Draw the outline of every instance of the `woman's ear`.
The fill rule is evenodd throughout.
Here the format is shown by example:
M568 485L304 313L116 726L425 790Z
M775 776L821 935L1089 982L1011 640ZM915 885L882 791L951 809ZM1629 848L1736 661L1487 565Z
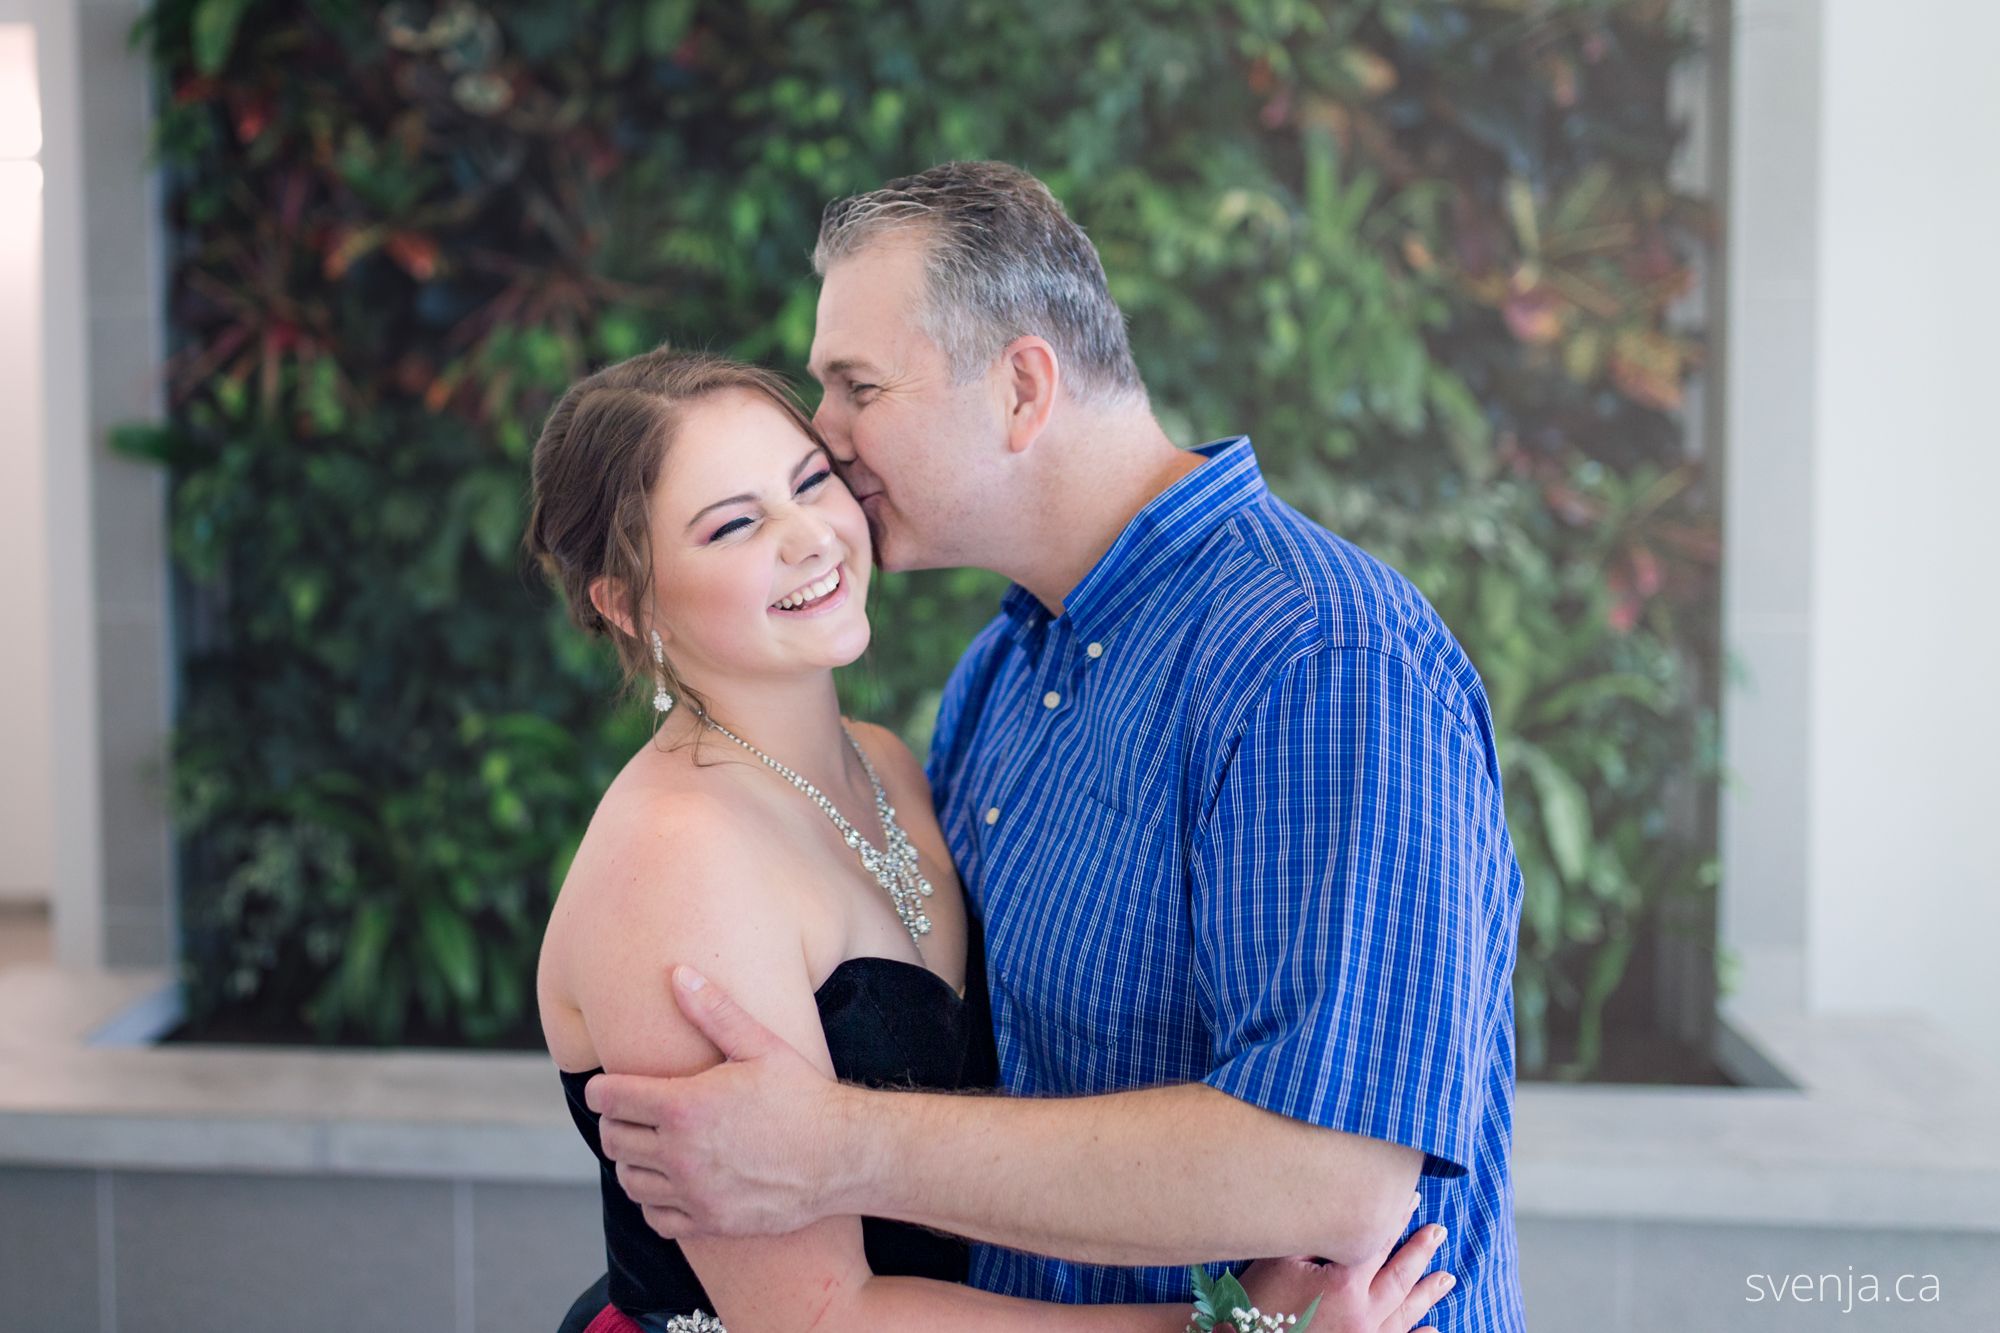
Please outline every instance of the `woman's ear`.
M633 626L624 603L624 585L619 579L607 574L593 579L587 587L591 603L601 617L629 637L636 639L641 637Z

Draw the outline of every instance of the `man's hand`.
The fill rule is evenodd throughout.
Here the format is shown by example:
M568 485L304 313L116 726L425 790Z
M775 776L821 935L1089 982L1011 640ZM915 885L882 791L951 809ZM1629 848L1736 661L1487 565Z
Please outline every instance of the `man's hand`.
M663 1237L777 1235L795 1231L824 1217L833 1165L840 1159L831 1142L841 1087L689 967L674 969L676 1000L685 1017L726 1057L723 1064L687 1078L605 1074L592 1079L584 1091L588 1107L599 1113L601 1142L627 1195L640 1204L649 1226Z
M1321 1300L1311 1324L1313 1333L1409 1333L1456 1283L1453 1274L1441 1271L1425 1274L1425 1269L1444 1238L1444 1227L1433 1225L1422 1228L1391 1256L1396 1239L1392 1235L1373 1264L1349 1266L1296 1257L1258 1261L1239 1277L1255 1305L1266 1313L1302 1314L1315 1297ZM1438 1333L1435 1328L1425 1327L1416 1333ZM1412 1196L1412 1214L1420 1196Z

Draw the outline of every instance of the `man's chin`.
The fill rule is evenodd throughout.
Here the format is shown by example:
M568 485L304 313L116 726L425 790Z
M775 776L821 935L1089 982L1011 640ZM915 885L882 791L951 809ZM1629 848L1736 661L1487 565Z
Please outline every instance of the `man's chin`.
M879 522L871 516L868 520L874 569L880 572L895 573L903 572L908 568L899 557L900 543L888 536Z
M890 531L878 520L870 515L869 524L875 569L880 572L903 573L950 567L938 560L925 558L923 552L915 547L905 532L899 529Z
M885 543L879 535L874 542L875 568L878 572L898 574L940 567L934 562L928 562L908 554L900 544L892 540Z

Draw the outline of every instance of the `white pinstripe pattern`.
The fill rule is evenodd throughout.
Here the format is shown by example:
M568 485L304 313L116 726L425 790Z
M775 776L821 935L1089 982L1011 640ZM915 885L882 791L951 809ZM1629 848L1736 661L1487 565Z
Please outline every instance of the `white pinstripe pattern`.
M1449 1332L1523 1329L1509 1169L1514 1070L1511 980L1521 899L1484 692L1468 660L1430 606L1401 576L1281 503L1264 485L1247 437L1203 447L1209 460L1143 509L1054 617L1017 585L959 663L943 696L929 767L942 824L984 928L1003 1083L1016 1095L1072 1095L1199 1081L1286 1116L1415 1147L1426 1153L1418 1222L1443 1222L1451 1233L1438 1261L1459 1280L1432 1320ZM1189 1294L1184 1270L1082 1266L981 1246L972 1281L993 1291L1066 1302L1180 1301Z

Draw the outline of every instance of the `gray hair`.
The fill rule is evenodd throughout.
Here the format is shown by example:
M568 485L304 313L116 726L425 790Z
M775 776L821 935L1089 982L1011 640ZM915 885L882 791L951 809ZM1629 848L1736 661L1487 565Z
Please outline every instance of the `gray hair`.
M1124 315L1110 296L1102 264L1093 245L1043 183L1027 172L999 162L952 162L890 182L878 190L834 201L825 208L813 257L814 270L823 278L830 265L889 235L912 234L924 240L927 295L918 322L946 356L954 381L964 384L986 370L1009 342L1028 333L1045 338L1055 350L1071 394L1080 402L1144 401L1145 391L1130 350Z

